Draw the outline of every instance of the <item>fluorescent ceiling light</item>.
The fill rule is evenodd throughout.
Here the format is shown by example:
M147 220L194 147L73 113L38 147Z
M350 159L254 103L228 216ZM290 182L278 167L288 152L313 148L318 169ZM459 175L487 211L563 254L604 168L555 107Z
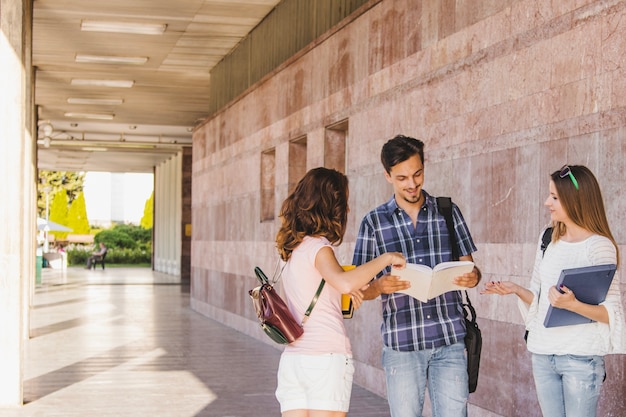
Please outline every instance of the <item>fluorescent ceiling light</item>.
M78 118L96 119L99 120L111 120L114 118L114 114L100 114L82 113L68 112L64 114L65 117Z
M81 149L84 151L89 151L100 152L107 151L107 148L91 147L82 147Z
M87 79L71 79L71 85L84 86L114 87L115 88L131 88L134 84L134 80L109 80Z
M92 105L90 104L97 105L119 105L123 104L123 99L115 98L117 99L104 99L82 98L68 98L67 101L70 104L83 104Z
M139 57L117 56L105 56L91 55L77 54L75 60L78 63L95 63L114 64L118 63L127 64L145 64L149 58L145 57Z
M163 34L167 26L166 24L152 24L144 23L122 22L100 21L93 21L85 20L81 22L81 30L85 31L106 32L136 34L159 35Z

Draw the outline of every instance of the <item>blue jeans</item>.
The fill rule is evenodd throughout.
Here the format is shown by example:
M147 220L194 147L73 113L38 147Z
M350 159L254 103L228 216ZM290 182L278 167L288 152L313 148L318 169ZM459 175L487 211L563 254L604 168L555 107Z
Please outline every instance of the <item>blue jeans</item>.
M464 343L460 342L453 345L419 351L405 352L396 351L387 347L383 347L383 366L386 374L387 394L392 417L421 417L424 403L426 386L428 381L428 385L433 417L467 417L468 383L467 366Z
M599 356L548 355L532 354L532 367L538 398L543 415L547 417L595 417L597 404L605 373L604 357Z

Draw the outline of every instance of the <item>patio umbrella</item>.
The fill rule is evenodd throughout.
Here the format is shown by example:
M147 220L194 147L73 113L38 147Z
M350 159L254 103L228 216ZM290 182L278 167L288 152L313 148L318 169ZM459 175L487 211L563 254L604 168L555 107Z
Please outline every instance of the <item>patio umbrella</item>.
M57 223L49 220L47 222L45 219L39 218L37 220L37 226L38 230L46 230L46 225L48 226L47 230L49 231L66 232L70 232L74 230L72 229Z

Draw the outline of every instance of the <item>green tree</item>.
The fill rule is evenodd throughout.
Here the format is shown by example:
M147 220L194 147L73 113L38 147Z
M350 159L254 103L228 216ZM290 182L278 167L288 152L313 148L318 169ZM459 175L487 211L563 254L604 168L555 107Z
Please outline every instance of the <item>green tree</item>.
M83 192L85 173L81 172L51 171L41 170L38 173L38 215L43 218L46 210L46 191L47 189L50 199L60 190L66 190L69 205L79 194Z
M140 226L146 229L151 229L153 226L153 212L154 190L146 201L144 208L143 216L140 221Z
M67 226L73 230L72 233L77 234L90 234L90 228L86 210L86 206L85 201L84 194L81 192L72 202L69 209L67 219Z
M67 225L68 221L68 197L67 192L63 189L62 189L53 195L52 201L50 205L49 212L49 219L53 221L62 225ZM65 239L68 233L66 232L53 232L56 239Z

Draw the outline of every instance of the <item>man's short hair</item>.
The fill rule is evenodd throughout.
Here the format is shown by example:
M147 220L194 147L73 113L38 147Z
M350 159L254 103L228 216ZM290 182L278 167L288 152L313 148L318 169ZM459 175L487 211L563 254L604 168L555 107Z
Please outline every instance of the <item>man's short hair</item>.
M423 165L424 162L424 143L420 140L410 137L402 135L397 135L384 144L381 151L381 161L386 172L389 173L394 166L418 154Z

